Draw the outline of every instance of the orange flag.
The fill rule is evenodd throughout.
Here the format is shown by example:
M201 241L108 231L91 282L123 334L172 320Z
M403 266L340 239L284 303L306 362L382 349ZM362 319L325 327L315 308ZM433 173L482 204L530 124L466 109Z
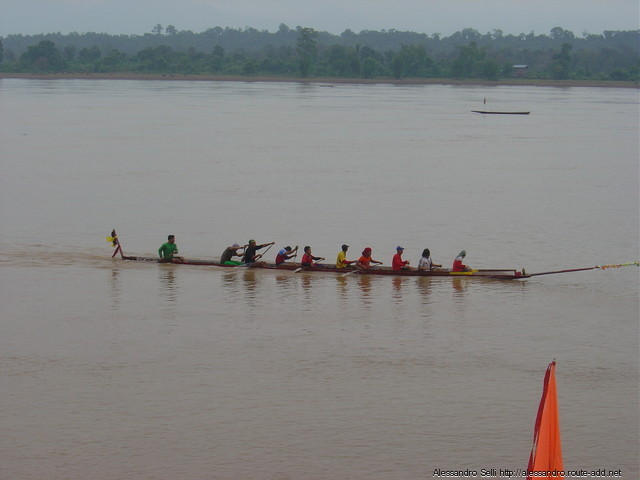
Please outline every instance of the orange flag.
M528 466L527 480L536 479L547 479L552 480L564 479L561 443L555 375L555 360L549 364L545 375L542 395L535 424L533 444Z

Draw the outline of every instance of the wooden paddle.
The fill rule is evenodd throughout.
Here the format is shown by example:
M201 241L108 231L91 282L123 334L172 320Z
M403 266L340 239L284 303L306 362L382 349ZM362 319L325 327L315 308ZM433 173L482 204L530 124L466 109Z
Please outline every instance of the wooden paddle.
M343 278L349 275L356 273L360 272L358 271L361 271L355 268L354 269L346 273L341 275L340 278Z
M258 260L267 253L269 249L273 246L275 242L272 242L269 246L263 253L256 255L255 259L256 261Z
M341 275L341 278L343 278L351 274L361 272L361 270L356 267L352 270L346 273ZM383 262L376 261L372 261L373 264L375 262L378 266L383 265Z

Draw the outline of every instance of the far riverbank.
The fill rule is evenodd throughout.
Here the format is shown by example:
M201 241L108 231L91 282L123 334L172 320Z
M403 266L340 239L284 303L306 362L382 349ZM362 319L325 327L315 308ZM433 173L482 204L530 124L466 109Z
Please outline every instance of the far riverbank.
M33 73L0 73L0 78L37 79L45 79L49 80L64 79L119 80L140 80L205 81L265 82L317 83L330 85L335 84L382 84L405 85L467 85L490 86L532 86L555 87L592 87L615 88L640 88L640 82L622 81L566 80L514 79L503 79L494 81L475 79L464 80L436 78L427 78L397 79L387 78L365 79L341 78L309 78L270 76L226 76L204 75L168 74L109 73L45 73L41 74Z

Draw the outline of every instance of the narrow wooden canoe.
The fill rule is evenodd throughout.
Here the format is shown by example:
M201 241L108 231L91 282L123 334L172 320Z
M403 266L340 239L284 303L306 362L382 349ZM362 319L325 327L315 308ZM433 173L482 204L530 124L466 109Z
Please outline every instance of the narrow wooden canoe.
M316 273L320 272L341 274L366 275L380 275L426 277L464 277L506 279L524 279L532 276L522 271L518 271L514 269L476 269L465 272L453 272L447 269L425 270L393 270L389 267L376 267L366 270L358 270L351 268L337 268L333 265L325 264L318 264L311 267L305 267L301 268L299 264L286 263L278 265L270 263L259 263L249 268L273 270L290 271L309 273ZM208 260L187 259L180 263L170 263L174 265L211 266L230 269L237 268L248 268L244 266L224 265L218 262ZM122 256L122 260L131 261L159 263L158 258L134 256Z
M484 111L472 110L473 113L486 114L510 115L528 115L531 113L528 111Z
M119 254L122 260L131 261L157 263L164 263L172 265L212 266L230 269L235 268L251 268L309 273L318 272L324 272L344 275L380 275L426 277L450 277L506 279L506 280L525 279L537 276L601 269L618 268L632 265L640 266L639 261L616 264L548 271L533 273L528 273L523 269L519 271L515 269L475 269L464 272L454 272L447 269L425 270L410 269L402 270L394 270L390 267L377 266L366 270L359 270L352 267L346 268L338 268L330 264L316 264L310 267L302 267L294 263L287 263L276 265L272 263L260 262L250 267L243 265L225 265L217 261L193 259L187 259L178 263L161 262L157 257L129 256L123 253L122 247L114 228L107 240L115 249L112 258Z

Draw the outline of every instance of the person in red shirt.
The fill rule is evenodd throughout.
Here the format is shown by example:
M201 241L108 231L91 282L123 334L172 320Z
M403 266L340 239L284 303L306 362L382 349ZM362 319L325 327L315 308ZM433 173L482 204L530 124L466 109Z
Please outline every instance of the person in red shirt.
M311 250L310 246L305 246L304 249L304 253L301 260L301 267L310 267L314 265L314 262L318 262L324 260L324 257L317 257L313 256Z
M455 259L453 263L452 270L454 272L464 272L469 270L469 267L463 264L463 260L466 256L466 251L464 250L463 249Z
M360 269L367 269L371 268L371 263L382 264L382 262L372 259L371 254L372 256L372 250L370 247L366 247L362 252L362 256L358 259L356 263L356 267Z
M392 270L396 271L406 269L410 269L409 265L410 261L403 261L402 256L404 249L401 245L396 248L397 253L393 256L392 263Z

